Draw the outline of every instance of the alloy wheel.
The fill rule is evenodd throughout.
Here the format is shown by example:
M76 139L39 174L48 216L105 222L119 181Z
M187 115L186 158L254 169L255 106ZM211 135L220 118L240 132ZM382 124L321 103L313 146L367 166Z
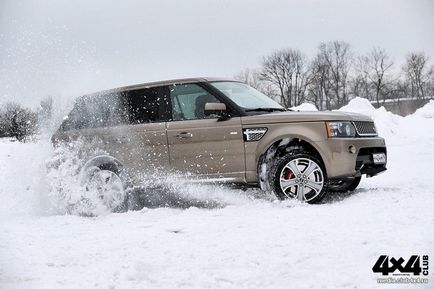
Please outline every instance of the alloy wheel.
M104 205L111 211L115 209L121 205L124 201L126 196L122 179L115 173L111 171L107 170L100 170L93 173L88 185L88 190L92 192L97 198L101 200Z
M321 192L324 186L324 175L322 169L315 161L305 158L297 158L290 161L285 165L280 174L280 187L284 195L289 198L295 198L299 200L308 202L316 198Z

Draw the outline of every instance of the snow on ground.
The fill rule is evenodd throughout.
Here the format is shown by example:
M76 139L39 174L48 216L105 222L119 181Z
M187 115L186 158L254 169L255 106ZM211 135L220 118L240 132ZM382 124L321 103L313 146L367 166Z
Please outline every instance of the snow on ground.
M255 190L245 191L217 186L194 186L190 188L196 196L226 204L221 208L192 207L185 209L176 206L157 208L90 218L68 215L51 215L47 213L45 170L45 162L51 153L49 142L21 144L4 141L0 144L0 196L0 288L258 288L432 288L434 281L432 265L428 285L376 285L377 276L371 269L378 257L383 254L407 259L412 254L427 254L434 259L434 180L431 167L434 157L434 100L411 116L403 118L363 104L363 100L357 98L341 110L360 111L373 117L381 134L385 137L388 145L388 171L374 178L363 179L359 188L352 193L330 195L322 205L305 205L294 201L278 202L272 197Z

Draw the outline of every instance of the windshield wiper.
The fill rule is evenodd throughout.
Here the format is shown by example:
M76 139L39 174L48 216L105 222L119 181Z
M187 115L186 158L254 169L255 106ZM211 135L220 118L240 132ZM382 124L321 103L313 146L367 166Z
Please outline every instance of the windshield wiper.
M266 112L281 111L289 111L285 108L255 108L253 109L245 109L245 112L264 111Z

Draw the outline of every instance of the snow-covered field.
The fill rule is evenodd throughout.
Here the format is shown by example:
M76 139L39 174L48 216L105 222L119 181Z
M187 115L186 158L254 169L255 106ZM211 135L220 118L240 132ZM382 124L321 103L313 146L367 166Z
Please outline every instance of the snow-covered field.
M411 255L428 255L434 259L434 181L432 165L434 161L434 100L411 116L403 118L387 112L382 108L375 110L367 101L356 99L342 110L360 112L373 116L381 136L385 136L388 147L388 171L374 178L362 180L360 187L352 193L330 195L323 205L306 205L294 201L278 202L273 197L257 191L195 185L179 194L185 194L184 208L192 194L199 198L224 204L223 208L192 207L185 209L175 205L90 218L68 215L55 215L49 212L45 163L53 152L48 141L24 144L6 141L0 142L0 288L245 288L434 288L433 267L430 263L429 285L379 285L371 269L380 254L407 258Z

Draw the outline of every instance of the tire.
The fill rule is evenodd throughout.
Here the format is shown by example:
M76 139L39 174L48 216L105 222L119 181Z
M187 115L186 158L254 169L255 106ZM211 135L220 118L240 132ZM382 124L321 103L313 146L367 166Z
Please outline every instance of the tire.
M329 190L335 192L340 192L353 191L357 188L360 183L361 179L361 176L358 177L350 178L347 180L343 180L338 184L329 185Z
M347 188L348 191L353 191L357 188L360 183L361 179L361 176L355 178L354 179L349 185Z
M87 193L91 199L97 200L111 212L122 212L128 210L128 194L126 187L125 181L116 171L105 169L101 169L97 167L91 167L87 175L87 179L85 183Z
M328 183L326 171L322 162L310 153L298 148L297 149L288 151L290 152L274 162L268 178L270 187L277 197L282 200L294 198L300 201L313 204L318 202L326 195L328 188Z

